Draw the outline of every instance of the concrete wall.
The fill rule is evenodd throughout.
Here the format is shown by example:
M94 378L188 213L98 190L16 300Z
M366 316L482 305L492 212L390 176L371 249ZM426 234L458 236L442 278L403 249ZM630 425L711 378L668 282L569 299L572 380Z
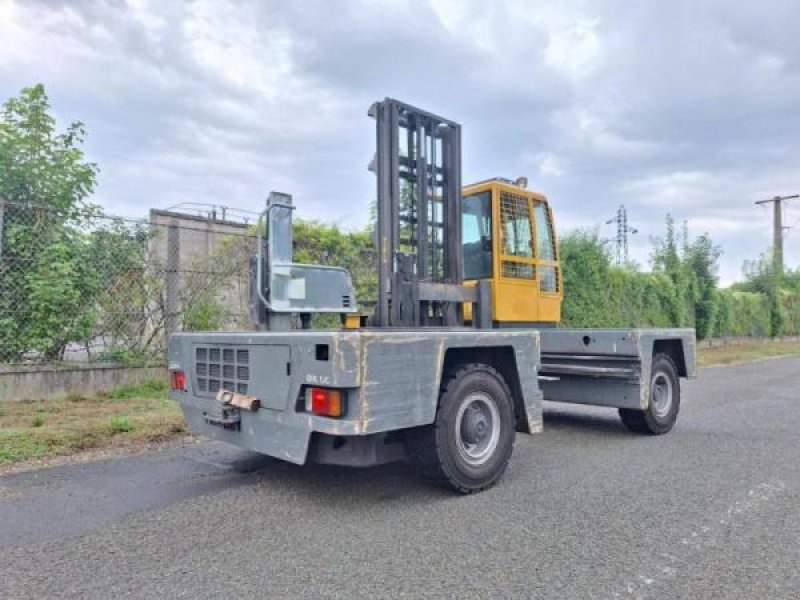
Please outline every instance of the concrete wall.
M167 380L167 370L163 367L132 367L109 364L95 364L89 365L72 364L68 365L33 365L29 366L17 365L0 367L0 402L27 399L36 399L75 393L84 395L88 395L103 391L109 391L120 386L156 379Z
M247 225L239 222L209 218L171 211L150 209L150 226L157 228L151 244L151 250L162 263L166 264L167 256L167 238L165 232L167 227L174 225L179 228L180 257L179 268L184 269L190 268L196 259L210 255L218 244L227 236L251 235ZM253 239L253 250L255 250L255 243Z
M149 252L155 264L164 265L164 275L167 280L167 304L169 313L180 315L187 301L207 287L214 287L215 296L229 314L225 329L250 328L249 301L249 257L255 253L255 237L248 225L239 222L209 218L170 211L151 209L150 214L150 223L153 234L150 243ZM177 277L171 298L169 280L171 269L177 270ZM170 250L177 251L177 260L170 261ZM174 228L174 237L170 240L170 228Z

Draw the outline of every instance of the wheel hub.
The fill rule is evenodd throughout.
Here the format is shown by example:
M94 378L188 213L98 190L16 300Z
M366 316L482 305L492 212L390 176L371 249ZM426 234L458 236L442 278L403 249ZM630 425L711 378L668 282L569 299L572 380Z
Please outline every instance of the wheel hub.
M651 389L651 399L654 413L659 417L663 417L667 415L671 409L673 396L672 383L670 379L663 373L658 373L653 377Z
M465 442L472 444L478 443L486 437L490 431L490 427L487 416L483 411L473 405L467 408L462 425L462 436Z
M500 430L500 420L499 411L494 400L484 393L476 392L466 397L458 411L456 422L456 443L460 456L468 463L474 466L478 466L487 462L498 445Z

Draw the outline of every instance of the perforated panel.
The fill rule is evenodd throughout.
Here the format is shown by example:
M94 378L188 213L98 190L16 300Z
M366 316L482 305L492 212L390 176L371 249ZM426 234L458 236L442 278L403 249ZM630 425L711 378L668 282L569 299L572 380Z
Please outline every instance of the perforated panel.
M529 201L524 197L502 191L500 208L501 224L501 232L504 254L510 256L516 256L529 258L533 256L532 232L530 226L530 214Z
M503 258L501 262L501 271L503 278L534 279L536 275L535 266L529 262L534 257L533 234L531 227L531 221L530 204L527 198L523 196L504 191L500 193L500 228ZM513 258L524 259L519 261Z
M250 355L248 349L244 349L209 347L195 347L195 375L198 392L215 393L222 389L244 394L248 394L248 384L250 380L250 372L249 367Z
M534 279L536 271L534 265L526 263L522 263L507 261L502 261L502 273L503 277L529 279Z
M559 284L557 270L555 266L540 266L540 290L544 292L557 292L559 289Z

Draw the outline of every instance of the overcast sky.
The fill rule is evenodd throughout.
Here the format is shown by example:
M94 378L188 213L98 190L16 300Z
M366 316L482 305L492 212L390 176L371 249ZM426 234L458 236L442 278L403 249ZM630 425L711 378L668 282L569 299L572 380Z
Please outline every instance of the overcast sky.
M688 222L692 235L708 232L724 251L720 273L725 284L740 277L742 261L771 247L771 212L752 201L800 190L800 1L555 2L464 0L271 2L19 1L0 0L0 99L5 99L29 84L44 82L61 125L80 119L88 126L87 153L102 168L95 200L114 213L144 216L150 207L166 207L182 202L210 202L258 210L270 189L293 193L300 215L355 228L364 225L376 182L365 168L374 151L374 123L365 115L371 102L390 95L463 124L464 181L524 175L552 200L560 230L599 226L602 236L613 237L613 228L602 224L624 203L637 233L631 240L633 257L647 267L651 237L662 233L665 213ZM800 200L786 205L786 261L792 267L800 265Z

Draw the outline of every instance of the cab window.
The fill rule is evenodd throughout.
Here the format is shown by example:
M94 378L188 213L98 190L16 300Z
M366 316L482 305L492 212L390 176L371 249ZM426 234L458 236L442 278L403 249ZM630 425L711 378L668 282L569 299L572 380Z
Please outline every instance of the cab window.
M536 235L537 255L539 260L546 261L555 261L556 257L552 222L549 211L546 204L538 201L535 205ZM559 276L557 267L550 265L543 265L539 267L540 275L540 290L544 292L556 293L559 288Z
M535 207L536 227L537 252L539 260L555 260L555 251L552 233L552 225L547 207L543 202L537 202Z
M502 192L500 210L502 228L503 255L509 256L529 258L533 257L532 233L530 227L530 217L529 204L527 198L511 194L507 192Z
M490 192L484 192L462 198L462 240L464 275L464 279L469 280L488 278L492 277L492 221Z
M534 279L536 275L536 267L526 260L533 258L534 245L531 224L530 203L526 197L504 191L500 192L500 227L502 242L502 250L501 273L503 277L515 279Z

